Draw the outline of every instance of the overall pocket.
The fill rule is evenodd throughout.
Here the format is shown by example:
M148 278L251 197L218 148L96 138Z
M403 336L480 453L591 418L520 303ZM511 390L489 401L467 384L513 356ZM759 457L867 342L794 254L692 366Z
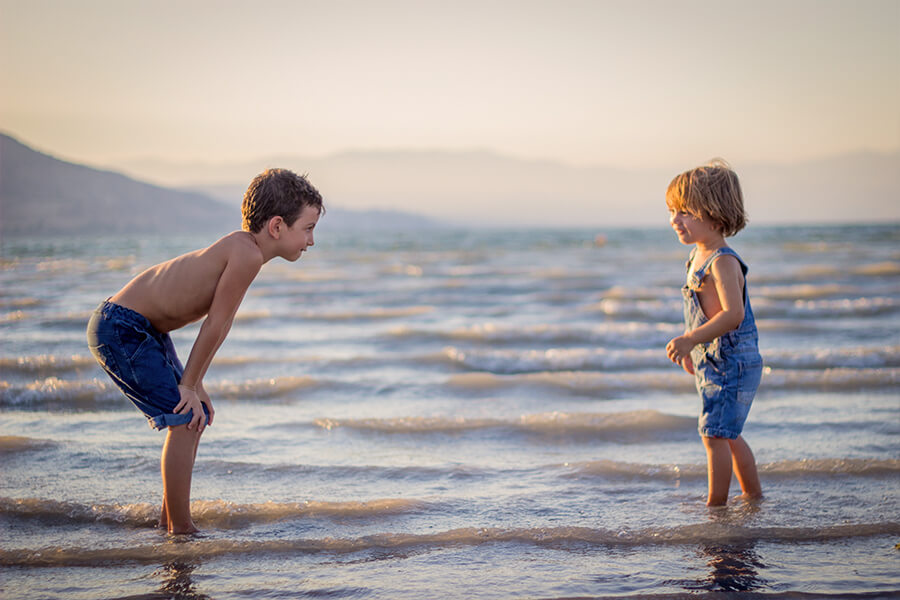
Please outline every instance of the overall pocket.
M762 369L762 360L760 356L759 358L748 362L743 362L739 363L740 374L737 395L737 402L744 404L750 404L754 398L757 390L761 381Z

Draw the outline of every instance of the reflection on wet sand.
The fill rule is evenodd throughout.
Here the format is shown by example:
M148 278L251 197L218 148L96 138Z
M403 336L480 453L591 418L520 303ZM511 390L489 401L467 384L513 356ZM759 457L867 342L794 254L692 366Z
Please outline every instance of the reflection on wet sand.
M702 547L699 552L707 558L707 565L710 569L707 576L699 579L691 584L685 585L686 589L694 590L735 592L740 591L753 591L766 587L767 581L759 576L758 570L766 568L759 556L754 549L754 543L747 544L713 544Z
M199 565L186 562L174 561L164 565L153 574L164 579L159 591L168 598L176 598L180 600L211 600L210 596L197 591L191 575Z

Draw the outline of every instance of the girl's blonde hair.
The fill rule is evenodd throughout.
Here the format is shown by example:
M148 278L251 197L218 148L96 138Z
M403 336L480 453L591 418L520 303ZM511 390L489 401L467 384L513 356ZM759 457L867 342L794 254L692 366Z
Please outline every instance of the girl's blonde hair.
M709 220L725 236L733 236L745 227L747 221L740 184L737 176L728 163L721 159L713 159L706 165L689 170L675 177L669 185L666 195L667 206L673 210L686 212L702 220Z

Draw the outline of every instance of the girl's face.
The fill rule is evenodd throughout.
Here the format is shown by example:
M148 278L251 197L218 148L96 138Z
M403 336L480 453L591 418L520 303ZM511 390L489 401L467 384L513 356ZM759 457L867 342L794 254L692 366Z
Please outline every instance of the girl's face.
M670 219L669 217L670 224L678 237L680 242L685 245L701 243L711 243L720 239L722 235L713 225L710 221L706 221L687 212L670 207L669 210Z

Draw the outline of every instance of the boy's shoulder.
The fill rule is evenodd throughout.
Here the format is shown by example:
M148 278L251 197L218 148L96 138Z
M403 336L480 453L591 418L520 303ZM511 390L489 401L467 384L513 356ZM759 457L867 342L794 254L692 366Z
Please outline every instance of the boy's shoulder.
M258 271L264 263L263 254L253 235L245 231L235 231L224 236L200 252L208 256L223 269L230 268L236 268L244 270Z
M234 253L237 255L252 258L257 256L262 257L262 253L253 235L245 231L234 231L226 235L207 247L207 250L211 250L228 253Z

